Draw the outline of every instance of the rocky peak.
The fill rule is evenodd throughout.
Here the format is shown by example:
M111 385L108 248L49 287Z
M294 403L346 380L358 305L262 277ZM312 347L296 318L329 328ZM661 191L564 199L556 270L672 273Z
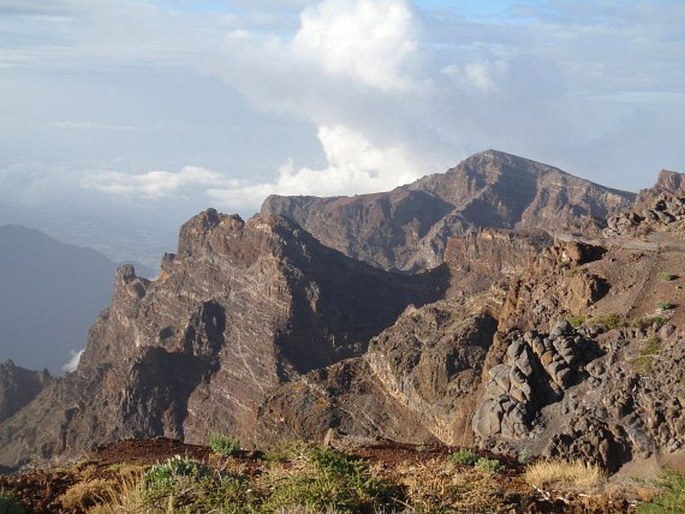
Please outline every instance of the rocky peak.
M685 196L685 174L680 173L668 170L661 170L655 185L652 189L660 192L669 193L676 196Z
M0 363L0 422L10 417L35 398L38 393L52 381L52 377L47 370L37 371L28 370L18 366L11 360Z
M416 276L404 276L378 270L324 246L291 220L277 215L260 215L246 221L208 209L188 221L180 230L178 254L163 257L163 273L153 282L137 277L132 265L119 268L112 303L93 326L77 371L38 395L35 401L0 427L0 444L7 444L1 465L15 465L27 452L26 443L54 454L70 455L87 446L122 437L165 436L203 442L210 431L229 432L248 442L255 438L258 408L278 385L288 383L303 374L364 353L370 339L392 323L409 304L422 305L443 297L446 282L444 269Z
M603 232L606 237L624 236L645 236L651 233L667 231L681 238L685 235L685 174L662 170L654 186L641 191L633 205L607 218L607 227Z

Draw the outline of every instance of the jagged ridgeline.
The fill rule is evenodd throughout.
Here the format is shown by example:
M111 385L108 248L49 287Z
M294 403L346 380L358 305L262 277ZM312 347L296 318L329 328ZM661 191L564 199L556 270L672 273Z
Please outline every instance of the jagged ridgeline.
M160 277L151 281L138 277L131 266L119 268L112 303L96 320L77 371L61 379L43 382L0 423L0 465L11 468L33 460L79 455L84 449L117 439L165 436L204 443L210 433L228 433L260 447L291 438L322 440L325 434L388 438L399 441L475 445L505 453L586 458L613 471L626 462L658 456L662 459L677 458L683 445L683 323L681 275L685 269L685 196L682 175L665 171L654 188L637 195L605 188L543 164L489 150L468 159L444 174L429 176L387 193L338 198L268 197L260 214L247 221L208 209L181 226L177 253L164 255Z

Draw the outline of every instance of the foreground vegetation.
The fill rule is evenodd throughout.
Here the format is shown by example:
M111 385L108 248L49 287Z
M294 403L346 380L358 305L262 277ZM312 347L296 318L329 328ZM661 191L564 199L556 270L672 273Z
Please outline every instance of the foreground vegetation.
M613 512L637 512L645 514L680 512L685 504L685 477L683 473L667 472L656 488L642 488L642 497L636 498L633 490L607 486L607 477L600 468L581 462L540 461L524 465L465 449L453 451L384 450L379 453L369 448L358 448L353 454L326 447L298 443L279 448L267 454L243 451L238 440L213 435L207 459L196 459L176 455L154 463L120 463L98 468L97 463L89 461L76 465L72 471L62 470L54 472L62 479L63 491L43 511L103 514L126 513L304 513L389 513L393 512L422 513ZM10 490L0 488L0 513L40 512L41 508L21 506Z

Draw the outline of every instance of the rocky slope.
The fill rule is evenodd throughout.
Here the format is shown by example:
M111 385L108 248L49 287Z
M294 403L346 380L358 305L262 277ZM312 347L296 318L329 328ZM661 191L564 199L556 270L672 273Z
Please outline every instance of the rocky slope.
M12 360L8 360L0 364L0 422L10 417L34 399L40 391L44 388L51 382L52 378L47 370L39 371L28 370L15 365Z
M431 268L442 262L447 242L452 236L461 236L472 227L517 228L541 228L551 232L577 231L595 234L604 227L607 214L630 203L635 198L634 194L606 188L568 174L554 167L493 150L489 150L472 156L444 174L431 175L387 193L334 198L269 196L262 205L262 214L282 214L295 221L323 243L352 257L385 269L413 270Z

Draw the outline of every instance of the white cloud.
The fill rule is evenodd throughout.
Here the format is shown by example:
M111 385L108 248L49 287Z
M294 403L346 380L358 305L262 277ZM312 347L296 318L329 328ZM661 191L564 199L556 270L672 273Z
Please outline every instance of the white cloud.
M212 189L218 187L238 187L241 183L237 180L232 180L217 172L193 166L183 167L179 172L159 171L152 171L140 174L131 174L114 171L106 171L88 174L81 179L81 186L86 189L91 189L102 192L129 198L161 199L176 196L187 198L208 188Z
M359 193L375 192L391 189L397 185L410 182L418 178L415 171L416 166L401 147L392 147L381 149L375 147L366 140L362 134L354 132L343 126L327 127L319 127L319 139L325 151L328 163L326 168L316 170L304 167L298 169L290 162L281 167L274 182L213 189L209 193L219 204L228 208L232 206L258 206L268 194L333 196L348 194L352 191Z
M71 350L70 353L70 358L68 362L61 367L64 372L72 372L76 370L78 366L81 357L85 350L83 349L79 351Z
M327 73L344 75L358 80L363 84L378 88L385 92L394 90L405 91L418 87L408 68L416 54L417 42L415 37L414 18L408 2L401 0L326 0L317 5L306 8L300 16L301 26L292 43L292 53L306 59L313 59Z

